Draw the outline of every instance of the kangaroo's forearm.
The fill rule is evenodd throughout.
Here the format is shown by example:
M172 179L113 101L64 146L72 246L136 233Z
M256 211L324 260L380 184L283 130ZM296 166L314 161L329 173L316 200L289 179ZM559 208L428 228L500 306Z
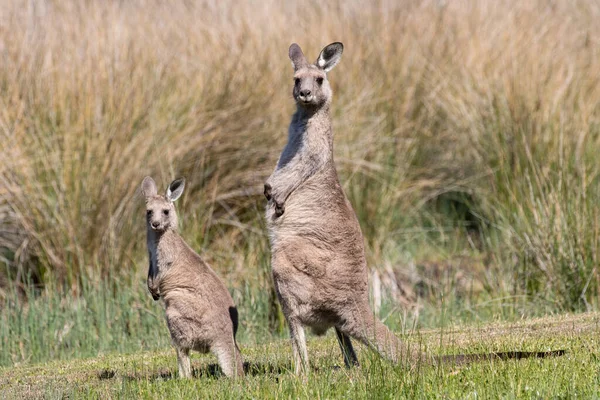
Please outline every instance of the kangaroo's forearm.
M318 171L323 165L325 160L317 156L308 156L299 158L274 171L267 181L267 184L271 187L273 199L278 203L283 204L292 193L301 185Z
M280 203L284 203L292 192L296 189L312 175L312 171L308 169L294 169L286 171L282 170L277 171L271 176L267 182L272 187L272 195L276 202Z

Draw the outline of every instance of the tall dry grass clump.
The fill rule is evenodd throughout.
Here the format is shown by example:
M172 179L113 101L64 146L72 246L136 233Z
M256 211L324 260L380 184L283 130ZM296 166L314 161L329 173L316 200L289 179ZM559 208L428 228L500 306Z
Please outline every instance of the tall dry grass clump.
M596 155L600 149L600 33L597 22L600 8L595 1L390 1L267 1L242 3L234 1L140 1L0 1L0 250L5 266L4 280L44 282L59 280L77 291L83 277L140 276L145 262L141 200L136 194L137 184L145 174L161 177L162 183L184 174L191 187L181 206L184 233L225 269L233 287L249 283L269 285L266 243L262 226L262 183L275 164L293 108L287 47L296 40L312 55L334 39L345 43L344 60L331 76L334 89L335 154L343 182L361 220L373 266L381 266L409 247L411 233L436 238L434 249L451 239L469 255L474 251L490 253L479 279L491 292L533 295L567 309L589 306L600 286L598 259L598 171Z

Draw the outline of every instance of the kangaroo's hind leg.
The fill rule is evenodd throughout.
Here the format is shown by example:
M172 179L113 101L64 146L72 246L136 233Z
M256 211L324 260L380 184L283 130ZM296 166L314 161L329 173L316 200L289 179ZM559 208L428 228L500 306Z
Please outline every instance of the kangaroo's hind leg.
M335 327L335 330L340 348L342 352L344 359L345 366L348 368L355 366L359 366L360 365L355 352L349 336L344 333L337 327Z

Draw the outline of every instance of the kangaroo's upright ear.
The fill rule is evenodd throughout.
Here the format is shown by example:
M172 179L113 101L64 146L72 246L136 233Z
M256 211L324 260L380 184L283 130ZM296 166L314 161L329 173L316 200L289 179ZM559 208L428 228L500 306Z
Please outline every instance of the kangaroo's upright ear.
M321 52L315 64L326 72L328 72L336 66L340 60L343 52L343 44L340 42L335 42L326 46Z
M157 189L155 181L149 176L146 176L143 180L141 187L142 191L142 193L146 198L154 196L157 194Z
M167 189L165 197L172 202L176 201L182 194L184 189L185 184L185 180L184 178L180 178L175 180L171 183Z
M289 49L289 57L292 62L295 71L303 67L308 65L308 62L305 57L299 45L293 42Z

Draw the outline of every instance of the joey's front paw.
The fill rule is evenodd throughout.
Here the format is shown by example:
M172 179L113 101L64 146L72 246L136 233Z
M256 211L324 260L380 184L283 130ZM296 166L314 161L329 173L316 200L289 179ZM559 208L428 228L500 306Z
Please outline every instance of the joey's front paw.
M265 183L264 186L264 194L267 200L270 201L272 198L272 188L270 184L269 183Z
M158 291L159 290L156 290L149 288L149 291L154 301L158 301L160 299L160 295Z
M284 214L285 210L285 205L282 201L282 203L275 201L275 213L276 217L279 217Z

